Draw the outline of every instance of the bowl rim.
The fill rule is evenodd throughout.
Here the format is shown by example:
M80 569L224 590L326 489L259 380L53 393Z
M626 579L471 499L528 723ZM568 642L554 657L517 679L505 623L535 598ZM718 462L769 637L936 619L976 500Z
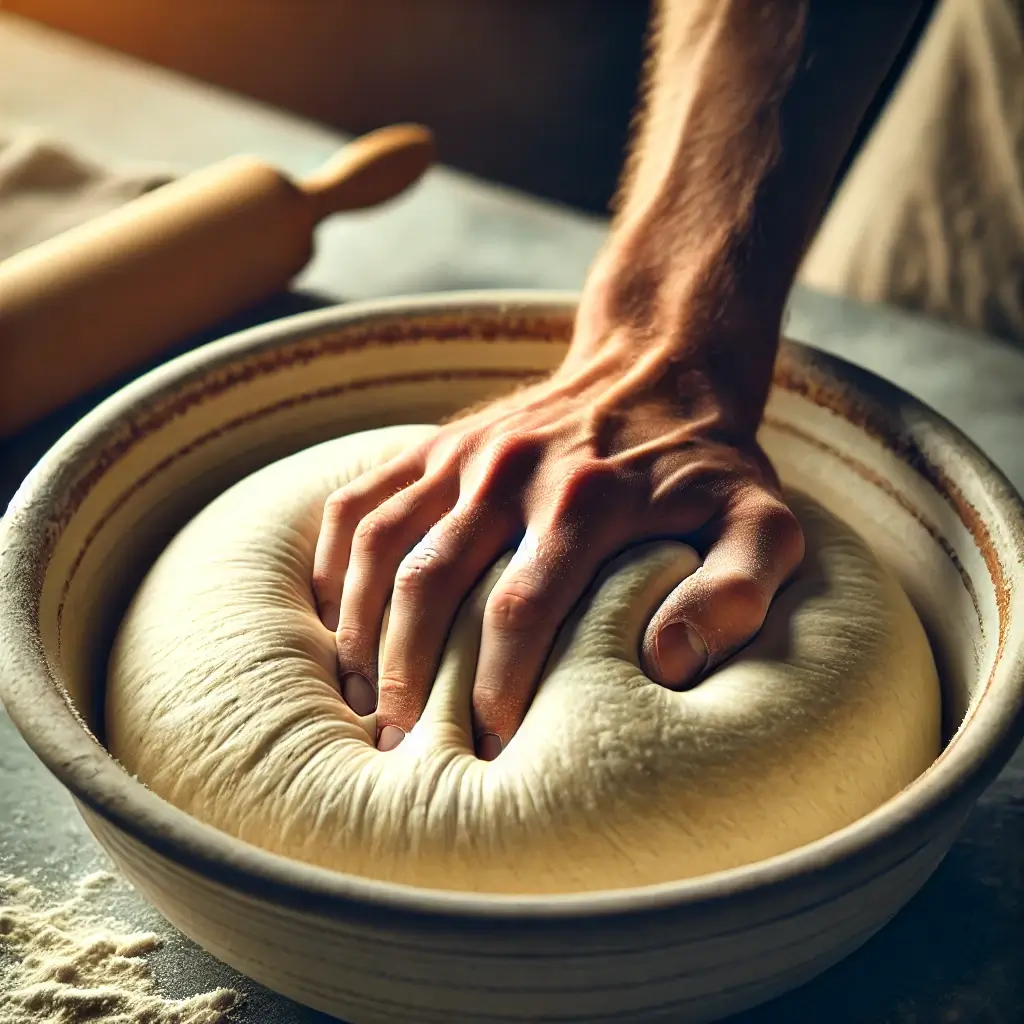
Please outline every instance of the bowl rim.
M22 483L0 525L0 693L10 716L32 750L83 807L159 855L248 895L324 915L368 916L379 927L382 917L451 918L483 928L701 910L753 894L782 899L815 879L824 884L868 869L884 848L899 848L904 861L934 840L925 825L963 819L973 801L1006 763L1024 735L1024 627L1012 622L1012 580L1024 577L1024 503L1006 478L972 442L937 412L884 379L804 343L783 341L786 357L883 415L892 424L940 443L958 465L974 473L1001 528L993 550L1011 591L1000 604L1000 651L983 692L955 739L924 774L872 813L822 839L762 861L703 876L642 887L563 894L501 894L419 888L328 870L263 850L198 821L155 795L121 768L78 719L51 676L33 621L34 599L42 578L38 549L47 508L70 480L74 466L111 431L125 412L148 404L237 359L384 317L409 321L437 315L499 318L514 312L541 318L572 317L578 296L568 292L488 290L405 296L340 305L293 315L210 342L148 371L103 401L54 443Z

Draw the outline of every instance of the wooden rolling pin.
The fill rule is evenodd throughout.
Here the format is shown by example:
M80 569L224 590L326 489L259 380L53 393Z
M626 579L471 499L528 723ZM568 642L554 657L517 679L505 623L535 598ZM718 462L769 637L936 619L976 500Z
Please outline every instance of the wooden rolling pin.
M250 156L230 159L153 191L112 212L0 262L0 436L8 436L89 389L147 361L169 345L283 290L311 258L315 225L331 213L368 207L394 196L419 178L434 157L430 132L418 125L397 125L365 135L346 146L326 166L299 183L267 164Z

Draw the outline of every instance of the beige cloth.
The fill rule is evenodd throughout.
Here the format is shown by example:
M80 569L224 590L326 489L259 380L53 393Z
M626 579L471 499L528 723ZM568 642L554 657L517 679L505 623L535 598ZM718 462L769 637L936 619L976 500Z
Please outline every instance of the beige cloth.
M152 167L106 166L28 128L0 125L0 260L110 210L172 179L172 175L163 169Z
M1024 346L1024 0L942 0L890 103L843 184L802 267L801 280L813 288L870 302L887 302L967 327L983 330Z

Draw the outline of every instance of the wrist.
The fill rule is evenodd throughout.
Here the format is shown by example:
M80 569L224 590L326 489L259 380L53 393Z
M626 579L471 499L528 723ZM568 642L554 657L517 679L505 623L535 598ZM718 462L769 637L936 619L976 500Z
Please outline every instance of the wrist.
M617 228L592 266L581 295L578 327L591 336L620 331L631 333L644 345L656 340L672 349L673 358L687 358L712 341L721 343L731 336L746 349L760 342L774 350L788 296L790 275L779 275L779 262L748 244L749 233L722 226L695 244L680 243L668 226L639 224Z
M595 261L583 290L567 364L574 367L596 362L626 367L643 363L663 366L668 374L703 377L723 401L756 407L758 418L767 394L777 348L786 294L738 272L734 252L709 244L682 252L656 240L625 238L618 232ZM670 256L662 263L652 254L669 251Z

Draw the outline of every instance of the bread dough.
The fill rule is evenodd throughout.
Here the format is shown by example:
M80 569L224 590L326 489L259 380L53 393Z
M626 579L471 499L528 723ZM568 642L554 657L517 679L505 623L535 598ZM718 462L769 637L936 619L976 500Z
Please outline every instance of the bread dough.
M359 719L340 698L333 635L318 620L309 580L323 503L330 491L423 437L431 427L398 427L345 437L291 456L243 480L215 500L177 535L145 578L121 626L111 655L106 709L109 750L158 795L203 821L262 848L324 867L418 886L511 893L596 890L650 884L716 871L779 854L845 826L883 803L927 768L939 750L939 690L934 662L921 624L900 586L854 533L803 495L789 496L807 536L807 555L797 577L778 595L756 640L691 690L675 693L648 680L639 667L639 642L650 615L667 593L699 565L695 552L680 542L656 542L634 548L610 564L563 631L523 726L495 762L480 762L472 752L469 699L483 604L500 564L465 603L451 635L423 718L396 750L382 754L373 747L374 718Z

